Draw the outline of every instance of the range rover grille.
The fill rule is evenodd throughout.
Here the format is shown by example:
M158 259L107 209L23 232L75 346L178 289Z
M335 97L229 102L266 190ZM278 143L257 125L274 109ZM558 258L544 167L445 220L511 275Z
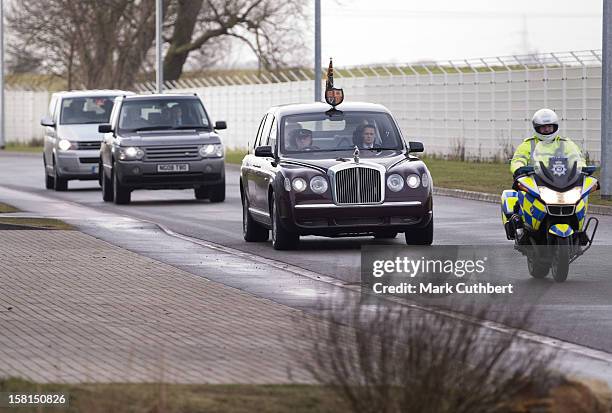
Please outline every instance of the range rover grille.
M144 148L146 161L187 161L197 159L199 159L199 147L191 145L192 146L160 146L146 147Z
M336 198L335 200L337 204L374 204L382 202L382 192L380 171L371 168L363 167L354 167L335 172L335 192Z

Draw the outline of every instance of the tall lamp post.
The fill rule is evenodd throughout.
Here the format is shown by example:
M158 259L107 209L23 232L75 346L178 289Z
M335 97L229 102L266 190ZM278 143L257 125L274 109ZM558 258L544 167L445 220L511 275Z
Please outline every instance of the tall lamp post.
M320 101L322 96L321 91L322 76L321 69L321 0L315 0L315 53L314 70L315 76L314 101L316 102Z
M0 149L4 149L6 141L5 138L5 105L4 82L4 11L4 1L0 0Z
M601 197L604 199L612 199L612 94L612 29L610 25L612 17L612 0L603 0L603 7L602 66L602 86L601 129Z
M162 31L163 17L162 0L156 0L156 89L157 93L163 93L163 73L162 50Z

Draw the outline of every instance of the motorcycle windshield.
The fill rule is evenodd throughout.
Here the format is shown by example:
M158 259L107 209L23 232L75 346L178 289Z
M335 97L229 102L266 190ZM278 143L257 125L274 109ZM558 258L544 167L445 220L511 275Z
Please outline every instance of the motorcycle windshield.
M536 176L546 185L561 190L574 186L581 176L582 155L574 145L568 145L564 140L556 140L549 143L542 141L537 144L534 150L532 161Z

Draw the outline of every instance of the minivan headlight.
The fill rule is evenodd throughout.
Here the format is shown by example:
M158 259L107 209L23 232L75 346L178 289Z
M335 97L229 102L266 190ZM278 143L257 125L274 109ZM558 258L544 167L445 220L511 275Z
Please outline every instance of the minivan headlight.
M58 143L58 148L62 151L67 151L72 148L73 144L69 140L65 139L60 139Z
M200 156L207 158L208 157L223 157L224 153L223 146L222 144L208 144L201 147L200 146L199 152Z
M143 158L144 156L144 152L141 148L135 147L127 147L125 148L120 148L119 151L119 159L122 160L138 160Z

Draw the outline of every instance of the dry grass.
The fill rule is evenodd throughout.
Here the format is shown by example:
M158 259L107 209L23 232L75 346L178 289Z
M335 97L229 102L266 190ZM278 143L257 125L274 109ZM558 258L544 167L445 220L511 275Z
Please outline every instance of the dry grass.
M176 385L152 383L148 384L79 384L75 385L53 384L39 384L17 379L0 380L0 392L63 393L69 395L69 407L60 409L44 409L45 412L124 413L132 412L153 413L194 413L198 412L217 413L283 413L287 412L298 413L333 413L346 411L346 407L331 391L320 386L300 385ZM38 412L34 409L19 408L18 412Z
M10 217L0 217L0 229L3 224L13 226L27 227L30 228L48 230L74 230L74 227L60 220L55 219L43 218L32 218Z
M19 212L19 209L16 208L11 205L0 202L0 213L10 213Z

